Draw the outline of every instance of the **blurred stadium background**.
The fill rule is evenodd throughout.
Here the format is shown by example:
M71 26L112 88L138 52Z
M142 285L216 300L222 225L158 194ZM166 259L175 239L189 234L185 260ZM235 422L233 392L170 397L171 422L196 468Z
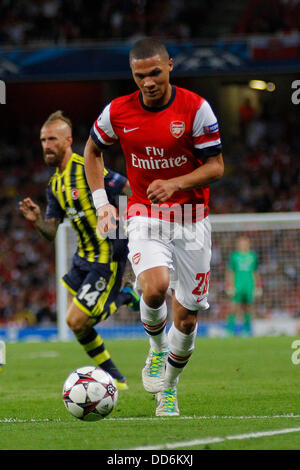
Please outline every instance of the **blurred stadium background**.
M247 226L254 248L258 252L265 296L256 306L256 319L261 322L263 334L296 334L300 332L300 273L299 266L300 162L299 105L292 101L292 84L300 78L300 0L255 0L236 2L219 1L212 4L207 0L93 0L2 0L0 7L0 78L6 84L6 104L2 104L0 118L0 338L10 341L30 339L57 339L56 323L59 318L55 246L42 239L18 212L18 201L28 195L45 208L45 190L51 171L44 166L39 139L40 126L51 112L61 108L72 120L74 127L74 151L82 153L91 125L104 105L114 97L135 91L128 63L128 54L131 44L140 37L150 35L164 39L175 62L172 82L197 92L211 102L220 122L226 168L225 176L211 190L211 216L227 216L227 222L239 214L258 215L262 221L267 213L273 220L272 227L262 231L253 221ZM214 239L210 311L199 318L201 335L222 335L229 302L224 293L224 268L238 232L243 227L241 219L233 230L217 231ZM115 333L126 323L128 334L139 334L138 317L122 309L115 317L100 326ZM109 167L126 174L120 150L117 145L110 154ZM293 220L292 225L282 226L275 217L280 213ZM67 248L72 254L72 242Z

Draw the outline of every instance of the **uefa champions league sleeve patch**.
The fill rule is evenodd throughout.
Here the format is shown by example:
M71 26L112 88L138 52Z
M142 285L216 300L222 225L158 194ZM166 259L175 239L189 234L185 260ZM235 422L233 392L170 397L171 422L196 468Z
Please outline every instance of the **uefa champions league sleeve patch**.
M219 127L218 122L215 123L211 125L205 126L203 128L203 132L206 134L217 132L219 129Z

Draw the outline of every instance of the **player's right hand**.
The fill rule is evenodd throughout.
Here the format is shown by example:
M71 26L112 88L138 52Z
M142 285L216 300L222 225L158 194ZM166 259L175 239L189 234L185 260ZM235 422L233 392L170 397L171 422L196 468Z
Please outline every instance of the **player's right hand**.
M25 218L30 221L34 223L36 222L41 215L41 211L39 206L31 200L32 199L28 197L21 201L19 203L19 207Z
M255 290L254 294L255 298L259 298L262 297L263 292L261 287L257 287Z
M235 293L235 291L234 287L229 284L225 286L225 291L226 295L230 298L234 297Z
M98 207L97 213L98 217L97 228L101 236L106 235L107 235L111 232L116 230L117 226L117 222L119 219L118 213L116 207L110 204L105 204L105 205L99 208Z

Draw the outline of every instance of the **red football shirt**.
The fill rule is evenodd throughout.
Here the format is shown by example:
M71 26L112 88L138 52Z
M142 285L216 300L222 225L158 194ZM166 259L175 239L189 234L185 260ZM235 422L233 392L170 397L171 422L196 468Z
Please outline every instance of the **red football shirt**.
M146 215L143 209L140 214L136 210L139 204L147 208L148 215L162 218L152 209L154 208L147 196L147 189L151 182L157 179L168 179L189 173L202 165L208 155L218 155L221 151L221 143L217 119L209 104L205 99L194 93L185 89L173 86L171 98L167 105L159 108L148 107L144 105L141 92L137 91L129 95L112 100L104 109L94 124L91 130L91 136L96 144L101 148L107 148L119 139L126 161L127 175L132 191L127 210L128 216L136 215ZM193 219L200 218L195 216L196 205L205 209L204 215L208 214L209 192L209 187L200 187L192 190L175 192L169 200L162 207L179 206L192 207Z

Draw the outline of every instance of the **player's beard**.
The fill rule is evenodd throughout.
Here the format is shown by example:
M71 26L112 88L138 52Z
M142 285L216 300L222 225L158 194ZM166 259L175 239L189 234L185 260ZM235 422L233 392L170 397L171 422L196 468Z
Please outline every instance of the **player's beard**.
M43 154L45 163L50 167L55 167L59 166L63 158L63 152L61 151L56 151L44 150Z

